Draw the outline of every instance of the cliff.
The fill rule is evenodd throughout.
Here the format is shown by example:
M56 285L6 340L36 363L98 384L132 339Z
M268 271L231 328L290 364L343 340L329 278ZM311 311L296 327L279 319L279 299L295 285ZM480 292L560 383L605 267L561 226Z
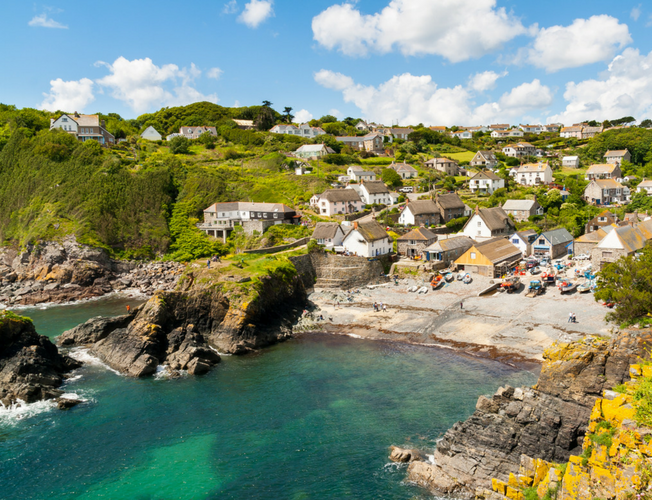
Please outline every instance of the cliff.
M50 342L48 338L37 334L31 321L27 318L21 317L7 311L0 311L0 402L7 407L21 400L28 403L44 399L56 398L63 393L57 389L61 384L66 373L80 366L77 362L66 356L59 353L55 345Z
M131 315L112 319L94 318L59 337L60 345L90 345L91 352L114 368L130 376L141 377L154 373L159 365L167 365L172 370L186 370L192 374L203 374L220 360L218 353L242 354L288 338L291 334L291 327L301 314L306 300L306 289L291 260L283 257L257 257L246 262L222 262L218 268L208 269L196 265L187 269L176 291L159 291L146 303Z
M519 471L522 455L553 462L567 462L572 455L579 455L582 451L592 409L603 390L616 386L629 378L629 365L644 355L645 345L652 337L649 331L639 332L625 332L610 340L592 337L570 344L558 344L546 351L544 364L537 385L532 388L501 388L490 398L483 396L479 398L474 414L467 421L456 423L445 435L434 452L434 463L414 461L408 469L409 479L437 492L469 498L473 497L477 488L491 489L492 480L509 481L510 474Z

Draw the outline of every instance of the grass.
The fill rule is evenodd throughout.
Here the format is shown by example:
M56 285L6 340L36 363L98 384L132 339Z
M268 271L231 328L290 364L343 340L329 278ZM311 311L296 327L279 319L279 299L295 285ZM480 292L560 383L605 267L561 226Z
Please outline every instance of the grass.
M452 153L444 153L444 156L457 161L460 162L464 161L468 161L470 162L472 160L476 153L469 151L464 151L466 152Z

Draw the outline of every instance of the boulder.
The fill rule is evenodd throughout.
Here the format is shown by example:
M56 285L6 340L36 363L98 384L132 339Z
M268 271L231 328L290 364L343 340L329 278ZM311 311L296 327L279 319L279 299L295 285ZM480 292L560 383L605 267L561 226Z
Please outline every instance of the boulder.
M76 399L66 398L61 397L56 400L58 409L63 410L67 410L81 403L81 401Z
M422 454L418 450L412 449L408 449L400 448L396 446L390 446L390 452L389 459L394 462L405 463L412 462L418 460L422 460L423 458Z

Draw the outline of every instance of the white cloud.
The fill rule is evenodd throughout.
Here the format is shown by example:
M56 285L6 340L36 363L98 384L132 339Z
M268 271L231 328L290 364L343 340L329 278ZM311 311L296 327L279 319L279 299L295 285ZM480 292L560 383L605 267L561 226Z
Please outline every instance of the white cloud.
M46 13L41 14L36 16L29 21L27 25L34 27L40 27L62 29L68 29L68 26L62 24L48 17Z
M506 71L501 74L498 74L492 71L486 71L473 75L469 80L469 88L478 92L483 92L495 88L496 82L499 78L506 76L508 74Z
M328 49L337 49L349 56L363 56L370 52L388 53L396 49L405 55L440 55L452 62L457 62L482 56L498 49L506 42L527 31L520 21L506 12L504 8L496 8L496 0L391 0L388 6L378 13L371 15L363 14L350 3L331 6L313 18L312 25L314 39Z
M189 69L179 69L178 65L168 64L160 67L155 65L150 58L130 60L120 56L113 64L98 62L96 66L106 66L111 73L95 82L101 86L110 88L113 97L125 102L137 113L142 113L156 106L181 105L199 101L218 102L216 94L204 95L192 86L193 81L201 75L201 71L192 63Z
M304 123L308 122L313 119L313 115L308 111L305 109L301 109L300 111L296 112L294 120L294 122L299 123Z
M621 55L615 57L601 79L591 79L582 81L578 83L572 82L567 84L564 97L568 102L566 109L561 113L548 118L550 122L576 123L582 120L594 119L598 120L615 119L625 116L633 116L639 120L652 117L652 52L646 55L641 55L638 49L627 48Z
M478 105L475 101L475 88L458 85L452 88L439 88L429 75L416 76L408 73L395 76L376 87L357 84L349 76L322 69L314 75L315 81L324 87L342 92L344 101L356 105L366 119L388 124L397 121L402 124L468 125L486 123L497 120L507 121L514 118L519 118L525 113L545 108L552 103L552 91L538 80L520 85L502 96L498 102L488 102Z
M569 26L555 26L541 29L536 36L533 46L528 53L528 61L536 67L544 68L549 72L554 72L562 69L577 67L611 59L617 51L633 41L626 24L620 24L616 18L606 15L597 15L586 19L577 19Z
M237 1L236 0L232 0L227 3L224 4L223 11L224 14L233 14L237 13L238 9Z
M334 116L339 119L340 118L344 115L338 109L334 108L333 108L329 110L328 114Z
M210 78L217 80L220 78L224 71L217 67L216 67L209 69L206 74L207 77Z
M51 89L49 94L44 93L45 98L41 104L40 108L52 111L60 110L70 112L79 111L83 111L86 106L95 100L93 93L93 81L87 78L83 78L77 81L64 81L60 78L50 81Z
M264 21L268 18L274 15L272 7L272 0L250 0L245 6L244 10L238 18L238 21L244 23L249 27L255 29Z
M640 4L636 7L632 8L631 12L630 13L630 17L635 21L637 21L639 18L642 12L641 11L641 4Z

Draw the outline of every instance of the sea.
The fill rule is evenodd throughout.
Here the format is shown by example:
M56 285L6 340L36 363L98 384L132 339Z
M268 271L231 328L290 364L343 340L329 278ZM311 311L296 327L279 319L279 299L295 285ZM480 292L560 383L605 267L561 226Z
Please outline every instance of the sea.
M120 375L91 356L85 349L74 348L70 354L86 363L62 386L67 395L83 399L83 403L67 411L57 410L52 403L42 402L15 408L0 408L0 495L1 499L116 499L135 500L184 499L432 499L430 493L406 481L406 466L388 461L390 444L432 450L448 428L471 415L479 396L492 394L500 385L533 385L537 376L530 371L444 349L365 340L346 335L306 334L246 356L223 356L221 363L205 376L170 378L163 369L154 377L135 379ZM38 332L53 339L68 329L94 316L123 314L127 304L138 305L134 298L114 297L80 304L18 310L33 319Z

